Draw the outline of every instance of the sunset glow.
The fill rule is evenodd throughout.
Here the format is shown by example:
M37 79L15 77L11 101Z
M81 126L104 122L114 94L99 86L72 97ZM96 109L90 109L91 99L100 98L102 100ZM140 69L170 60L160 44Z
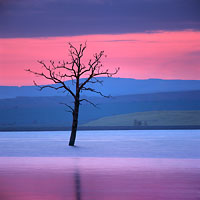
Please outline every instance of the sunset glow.
M112 70L117 67L120 67L120 71L117 76L119 77L141 79L155 78L168 79L200 79L200 62L199 58L200 54L200 32L188 30L186 31L164 32L164 31L149 33L139 33L110 35L92 35L68 37L54 37L32 38L16 38L0 39L0 85L15 85L19 86L24 85L33 85L32 79L36 79L41 84L47 83L45 79L36 78L23 70L29 68L35 71L39 71L41 66L37 63L37 60L43 60L47 62L51 59L57 61L68 60L68 47L67 42L71 42L76 46L83 42L87 41L87 48L85 58L85 62L92 57L94 53L104 49L107 58L104 59L104 66Z

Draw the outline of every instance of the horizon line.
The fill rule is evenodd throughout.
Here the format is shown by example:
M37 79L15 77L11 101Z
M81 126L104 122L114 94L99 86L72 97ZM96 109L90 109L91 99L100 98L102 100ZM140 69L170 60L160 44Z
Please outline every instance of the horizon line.
M200 79L169 79L165 78L167 79L163 78L154 78L138 79L134 78L122 77L123 78L119 77L97 77L100 78L107 78L111 79L109 78L113 79L111 78L116 79L128 79L142 81L143 79L143 81L147 80L145 81L150 80L155 80L170 81L200 81ZM24 87L33 86L38 87L34 85L34 84L32 85L0 85L0 87ZM40 85L54 85L55 83L50 84L52 83L47 84L49 83L45 84L37 84ZM70 80L66 80L65 82L72 81ZM82 78L80 79L84 79L86 78Z

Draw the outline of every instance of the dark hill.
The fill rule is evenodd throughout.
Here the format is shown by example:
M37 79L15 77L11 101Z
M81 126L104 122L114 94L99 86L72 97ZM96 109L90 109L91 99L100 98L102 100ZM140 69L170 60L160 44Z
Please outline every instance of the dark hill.
M132 95L116 96L109 99L104 98L100 97L89 97L90 100L98 104L97 108L92 107L92 106L86 103L83 104L80 109L80 117L79 121L81 125L89 122L103 117L137 112L156 111L163 111L172 110L176 111L183 110L200 110L200 91L186 91L184 92L168 92L162 93L142 94ZM66 97L53 96L55 97L19 97L11 99L0 99L0 128L4 127L10 127L14 129L17 127L50 127L71 126L71 114L65 111L65 106L60 104L61 102L68 103L72 103L72 100L70 96Z
M200 80L170 80L154 79L138 80L134 79L118 78L108 78L102 77L98 78L104 81L103 86L98 84L93 85L94 88L102 91L104 94L109 95L116 96L134 94L142 94L151 93L164 92L183 91L200 90ZM66 94L60 91L57 92L50 89L46 89L41 92L34 86L24 86L20 87L12 86L0 86L0 99L7 98L14 98L18 96L65 96ZM82 94L89 96L94 95L94 93L86 92ZM68 85L73 88L71 81L68 81ZM84 81L84 79L81 80Z

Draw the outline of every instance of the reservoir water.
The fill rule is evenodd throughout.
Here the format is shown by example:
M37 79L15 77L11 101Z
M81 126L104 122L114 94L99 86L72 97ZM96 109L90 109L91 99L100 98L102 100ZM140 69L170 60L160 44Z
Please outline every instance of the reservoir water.
M70 147L67 145L69 136L69 132L0 132L0 200L7 200L105 200L193 200L200 200L200 130L190 130L142 131L79 131L77 137L76 147Z

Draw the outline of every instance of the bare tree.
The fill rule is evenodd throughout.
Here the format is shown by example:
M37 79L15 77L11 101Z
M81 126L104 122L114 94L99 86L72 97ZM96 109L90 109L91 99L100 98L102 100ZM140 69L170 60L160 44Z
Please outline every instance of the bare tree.
M95 104L87 99L80 97L80 93L85 90L91 92L96 93L104 97L110 97L103 94L90 86L93 84L99 83L102 84L102 80L98 80L97 77L102 76L111 77L116 74L119 70L119 68L115 69L115 71L111 73L108 69L103 69L102 61L101 61L104 54L104 50L94 54L92 59L90 59L86 65L82 61L82 57L84 56L84 52L87 46L86 44L80 44L79 48L77 48L70 43L69 44L69 61L60 61L56 65L54 61L50 60L50 64L48 65L43 61L38 61L38 63L42 65L44 72L36 72L29 69L25 70L31 73L49 80L53 82L53 85L49 85L39 86L34 80L34 84L40 88L40 90L47 88L58 90L63 90L69 93L73 97L74 103L74 107L64 103L69 109L72 114L73 118L71 134L69 144L70 146L74 146L76 135L78 123L79 107L81 102L85 101L95 106ZM70 78L76 90L72 90L67 83L66 80L69 80Z

